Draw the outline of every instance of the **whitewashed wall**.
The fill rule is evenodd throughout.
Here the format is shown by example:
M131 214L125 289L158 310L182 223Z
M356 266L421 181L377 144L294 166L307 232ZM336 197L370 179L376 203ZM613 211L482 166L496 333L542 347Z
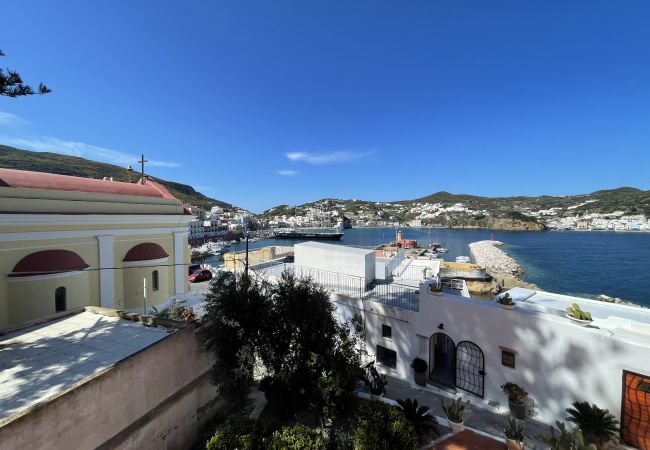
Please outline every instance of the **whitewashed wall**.
M433 296L424 284L420 292L420 312L414 312L392 308L373 302L365 302L365 326L367 350L373 355L377 344L397 351L397 365L395 369L379 366L381 371L413 383L412 370L409 363L418 355L428 361L428 338L439 330L439 324L444 324L444 332L457 344L462 341L472 341L480 347L485 357L485 393L484 400L466 393L477 404L495 401L507 410L507 398L499 386L508 381L518 383L529 392L536 405L534 410L539 420L550 423L565 416L564 411L574 400L585 400L608 409L620 419L621 414L622 372L627 370L650 375L650 350L648 343L615 335L604 329L579 327L570 323L566 318L525 310L505 310L493 303L449 295ZM501 366L501 346L516 350L516 369ZM392 339L381 338L381 324L392 326Z

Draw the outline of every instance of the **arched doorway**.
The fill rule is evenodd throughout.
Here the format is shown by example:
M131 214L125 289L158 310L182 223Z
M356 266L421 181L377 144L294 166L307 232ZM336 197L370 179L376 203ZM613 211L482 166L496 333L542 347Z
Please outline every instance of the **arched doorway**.
M429 379L431 383L445 387L454 387L456 383L456 349L454 341L444 333L435 333L430 337L429 354Z

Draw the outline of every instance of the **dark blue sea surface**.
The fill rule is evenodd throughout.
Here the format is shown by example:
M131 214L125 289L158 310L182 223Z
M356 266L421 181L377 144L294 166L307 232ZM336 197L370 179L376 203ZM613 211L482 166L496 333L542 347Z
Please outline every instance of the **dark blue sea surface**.
M605 294L650 306L650 233L634 232L582 232L574 231L514 232L479 230L401 228L403 237L416 239L422 244L437 242L450 250L444 258L453 262L456 256L469 255L468 245L472 242L494 238L506 244L505 250L526 270L521 279L535 284L546 291L587 297ZM331 243L372 247L395 239L396 228L355 228L346 230L342 239ZM298 240L265 240L251 243L250 249L270 245L293 245ZM243 250L244 243L233 245L232 250Z

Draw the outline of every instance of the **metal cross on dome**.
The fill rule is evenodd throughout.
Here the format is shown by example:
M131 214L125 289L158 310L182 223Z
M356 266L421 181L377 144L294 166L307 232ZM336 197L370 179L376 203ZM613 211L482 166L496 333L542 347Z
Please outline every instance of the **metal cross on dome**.
M141 160L137 162L141 164L141 184L145 184L144 166L144 162L145 163L149 161L144 159L144 154L141 154Z

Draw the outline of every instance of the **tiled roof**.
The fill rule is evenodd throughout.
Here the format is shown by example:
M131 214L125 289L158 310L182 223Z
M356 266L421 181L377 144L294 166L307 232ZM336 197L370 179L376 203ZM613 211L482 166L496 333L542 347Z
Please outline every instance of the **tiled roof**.
M136 196L155 197L169 199L175 198L165 187L154 181L146 179L144 184L103 180L23 170L0 168L0 187L28 188L69 191Z

